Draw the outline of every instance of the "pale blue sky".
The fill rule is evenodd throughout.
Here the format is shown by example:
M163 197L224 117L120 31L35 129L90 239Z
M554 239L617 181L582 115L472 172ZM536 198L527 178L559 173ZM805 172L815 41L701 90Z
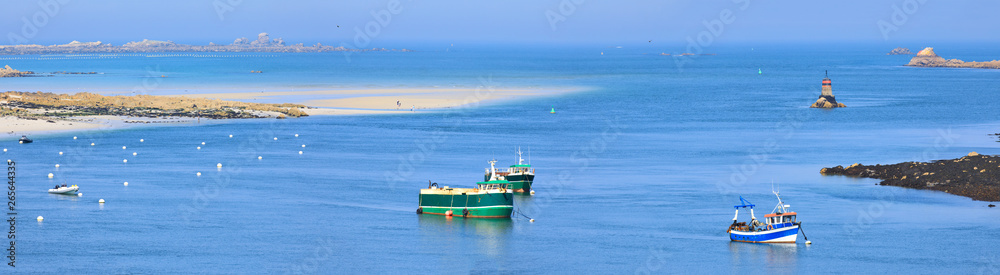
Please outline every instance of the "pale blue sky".
M800 1L790 0L751 0L746 10L739 9L745 2L693 0L673 1L523 0L489 1L449 0L435 1L400 0L400 12L372 38L369 47L424 42L467 44L497 43L504 44L546 43L634 44L651 40L657 43L681 43L707 30L702 21L718 20L724 10L732 11L732 19L713 39L715 43L762 42L812 42L835 41L895 44L906 42L967 41L998 42L1000 38L995 15L1000 9L1000 1L885 0ZM250 1L210 0L138 1L28 0L24 1L4 1L0 14L0 33L6 38L0 44L10 44L11 37L22 37L30 43L45 44L100 40L116 44L146 38L197 44L212 42L229 44L237 37L252 37L263 31L292 43L355 44L356 30L375 20L370 13L386 9L388 0L366 1ZM51 17L39 3L62 3ZM900 8L898 14L906 14L905 23L899 15L893 23L894 5ZM564 20L556 22L554 30L549 17ZM878 23L884 21L883 28L889 30L883 35ZM26 29L24 19L32 23ZM217 8L223 11L221 18Z

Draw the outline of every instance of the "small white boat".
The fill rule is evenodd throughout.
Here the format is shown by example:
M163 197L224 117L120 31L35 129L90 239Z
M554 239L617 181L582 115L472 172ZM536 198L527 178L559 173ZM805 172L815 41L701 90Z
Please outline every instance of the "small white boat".
M76 185L72 185L70 186L66 186L58 187L53 189L49 189L48 192L52 194L64 194L68 195L77 193L78 189L80 188Z

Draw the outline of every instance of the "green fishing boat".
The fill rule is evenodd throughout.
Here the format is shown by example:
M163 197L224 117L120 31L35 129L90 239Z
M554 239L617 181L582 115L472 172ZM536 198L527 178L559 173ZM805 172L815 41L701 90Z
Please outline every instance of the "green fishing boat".
M509 188L510 182L503 180L494 180L477 183L477 188L462 188L438 187L437 183L429 183L429 188L420 190L417 214L425 214L472 218L510 218L513 211L513 194Z
M495 167L496 160L489 161L491 167L487 169L484 178L487 181L493 179L510 181L510 189L517 193L530 193L534 177L534 170L530 164L524 164L520 148L517 149L517 157L518 161L516 165L512 165L505 171L498 171Z

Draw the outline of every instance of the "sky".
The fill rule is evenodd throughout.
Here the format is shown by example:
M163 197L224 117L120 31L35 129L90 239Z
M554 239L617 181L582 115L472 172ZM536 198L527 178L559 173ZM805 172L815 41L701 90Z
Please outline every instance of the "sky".
M77 0L5 0L0 13L0 34L5 34L1 44L60 44L72 41L101 41L118 45L131 41L150 39L202 45L210 42L228 44L238 37L255 38L258 33L266 32L289 43L340 45L356 48L377 47L410 43L481 44L513 45L524 44L603 44L612 45L646 43L683 44L693 41L700 43L724 43L852 42L889 44L920 41L1000 42L995 14L1000 8L1000 1L876 0L805 1L799 0L683 0L679 1L659 0L609 1L587 0L447 0L431 1L409 0L343 1L317 0L285 1L200 0L145 1L125 0L90 1Z

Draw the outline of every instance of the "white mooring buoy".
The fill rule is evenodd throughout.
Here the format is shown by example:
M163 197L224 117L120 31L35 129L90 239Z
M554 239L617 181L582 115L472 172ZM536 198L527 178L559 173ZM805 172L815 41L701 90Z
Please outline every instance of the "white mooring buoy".
M299 137L299 134L296 134L293 136L298 137Z
M304 148L307 146L303 144L303 145L300 146Z
M131 155L136 156L137 154L137 152L133 152L133 154Z
M201 145L205 145L205 142L201 142Z
M261 158L262 160L262 156L258 156L259 161Z
M58 168L61 166L59 164L55 164L55 167Z
M811 245L812 242L810 241L806 241L805 244L810 245Z
M201 172L197 172L196 175L200 177L201 176Z
M138 141L143 142L144 142L144 139L141 139Z
M47 177L49 178L53 178L54 176L54 174L52 173L48 173Z
M222 166L221 162L220 164L219 162L217 165L217 168L221 168Z
M79 197L82 197L82 193L77 193L78 198Z
M123 182L125 183L122 185L127 186L130 184L128 182Z
M127 163L127 159L123 159L123 163Z
M275 137L272 139L276 141L276 140L279 138Z
M534 195L535 193L534 189L533 191L532 189L530 192L530 195Z
M99 199L99 201L98 202L102 204L106 202L105 201L104 199Z
M299 155L303 154L303 151L299 151L298 154L301 154Z
M63 152L60 152L57 154L62 155L63 155Z
M39 216L35 219L39 222L42 222L44 218L42 217L44 216Z
M78 138L75 136L72 138L75 140Z
M535 220L533 219L528 219L530 220L528 221L533 223Z
M95 146L95 143L91 143L91 146Z
M126 148L126 146L123 146L122 149L125 150Z
M200 150L202 148L199 146L198 145L197 150Z
M230 133L229 138L232 138L234 136L231 134Z

